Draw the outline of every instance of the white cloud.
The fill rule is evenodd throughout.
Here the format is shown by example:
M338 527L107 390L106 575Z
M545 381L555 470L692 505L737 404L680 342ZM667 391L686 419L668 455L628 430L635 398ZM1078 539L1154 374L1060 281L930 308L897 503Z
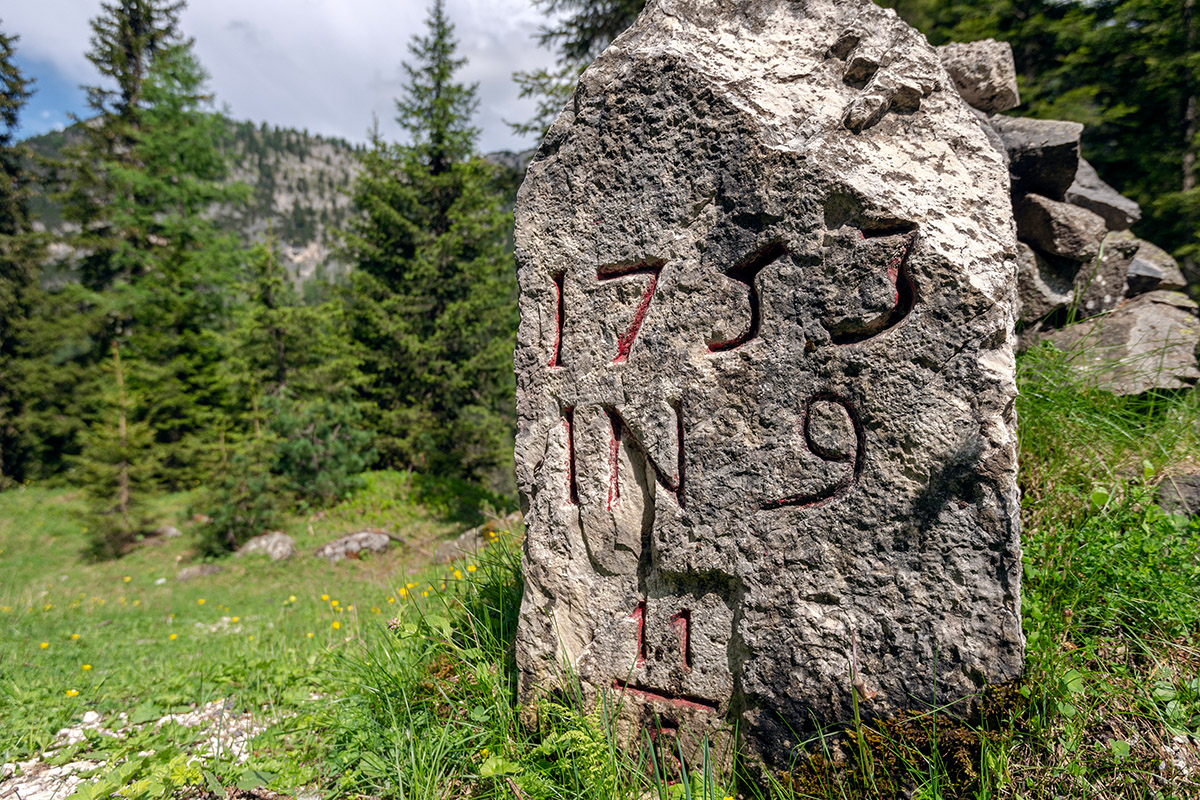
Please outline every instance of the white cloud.
M413 34L424 32L426 0L192 0L182 19L185 32L195 38L197 55L212 75L211 88L234 117L296 127L362 141L375 113L386 136L399 136L394 120L394 99L401 84L400 62L409 57L407 46ZM503 120L524 120L532 111L532 105L518 101L511 72L550 65L553 55L537 47L532 37L543 20L528 0L447 0L447 11L456 24L461 54L470 60L458 77L479 84L480 107L476 123L482 130L480 146L485 150L514 149L532 144L514 138ZM95 71L82 55L88 47L89 19L100 12L99 0L21 0L2 10L6 30L21 35L21 52L28 58L51 62L65 77L82 84L96 81Z

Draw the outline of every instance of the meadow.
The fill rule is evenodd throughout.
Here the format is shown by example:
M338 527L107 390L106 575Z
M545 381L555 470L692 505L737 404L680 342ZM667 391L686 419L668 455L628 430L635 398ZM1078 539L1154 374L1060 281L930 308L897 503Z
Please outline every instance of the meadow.
M846 720L832 726L762 787L716 768L719 758L670 774L653 747L627 753L615 746L607 706L587 707L570 692L542 702L535 725L524 724L516 700L512 643L520 599L519 530L500 531L478 558L434 567L433 545L512 501L402 473L369 473L365 487L327 513L294 517L286 528L300 550L292 561L273 563L260 556L214 560L220 572L180 583L178 570L197 561L188 494L159 497L154 512L184 535L147 544L118 561L88 561L81 498L71 490L32 486L0 494L0 764L0 798L15 798L17 781L42 775L45 797L177 797L602 798L723 800L728 797L1107 798L1200 798L1200 521L1163 512L1154 502L1154 487L1180 462L1200 460L1200 405L1195 392L1124 399L1092 390L1069 371L1063 357L1047 349L1028 353L1020 360L1024 573L1022 605L1029 652L1025 680L990 693L978 718L956 720L934 710L902 720ZM388 553L330 565L308 555L319 544L364 527L383 527L402 539Z

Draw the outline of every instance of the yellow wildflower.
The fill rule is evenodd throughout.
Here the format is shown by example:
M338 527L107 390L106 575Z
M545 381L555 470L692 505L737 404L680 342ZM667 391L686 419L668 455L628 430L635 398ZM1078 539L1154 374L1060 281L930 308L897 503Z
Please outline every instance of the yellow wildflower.
M41 642L39 646L43 650L48 648L50 643L46 642Z
M248 637L248 641L252 641L254 640L254 636L253 635L249 635Z
M178 635L176 633L172 633L168 636L169 641L174 641L177 639Z
M75 697L80 693L74 689L70 689L65 691L66 697Z
M204 605L206 601L204 598L201 598L197 600L197 604L200 605Z
M77 640L81 638L79 633L72 633L70 636L71 640Z
M236 616L231 617L231 622L236 623L240 621L240 617Z
M372 613L377 614L381 613L381 609L377 606L373 606L371 609Z
M456 580L461 580L463 576L462 572L458 569L454 569L453 575Z
M81 665L81 670L84 671L89 671L92 669L92 665L88 664L85 664Z
M339 601L335 599L335 600L330 601L330 605L335 608L339 606Z
M135 599L132 604L134 606L140 606L140 599Z
M477 570L477 566L473 564L469 565L468 564L467 570L469 573L473 573Z
M327 594L322 594L320 599L324 602L328 602L330 600L330 596Z
M49 603L48 603L43 606L43 611L50 611L53 607L53 605Z
M314 633L310 632L306 634L307 638L311 638L310 639L314 637Z
M353 603L346 608L347 611L353 612L354 608Z
M132 580L131 576L125 576L121 579L124 583L128 583Z
M332 627L335 631L336 630L340 629L340 622L336 620L335 619L332 623Z
M390 604L394 604L395 600L395 596L389 596L386 601Z
M289 603L296 603L297 599L295 595L289 595L288 600Z

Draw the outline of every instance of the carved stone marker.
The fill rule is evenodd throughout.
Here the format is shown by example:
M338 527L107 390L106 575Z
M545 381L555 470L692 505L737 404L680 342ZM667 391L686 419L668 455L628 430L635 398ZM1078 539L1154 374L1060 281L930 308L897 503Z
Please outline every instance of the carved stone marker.
M965 701L1022 669L1013 328L1017 257L1007 168L920 34L866 0L653 0L637 22L590 67L529 168L516 209L521 321L517 350L519 483L526 512L525 591L517 642L521 694L527 701L577 680L589 702L609 696L631 741L680 742L689 753L704 734L737 727L747 751L780 766L814 726L851 718L853 683L859 681L868 717Z

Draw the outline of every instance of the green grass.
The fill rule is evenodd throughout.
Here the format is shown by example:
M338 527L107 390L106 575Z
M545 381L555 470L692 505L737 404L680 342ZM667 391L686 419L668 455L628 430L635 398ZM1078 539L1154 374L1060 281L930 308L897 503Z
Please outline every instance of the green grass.
M187 728L146 725L123 740L91 738L58 754L57 760L87 756L106 762L80 796L100 796L119 787L126 797L202 796L263 783L281 794L316 786L326 797L471 798L721 799L727 796L790 798L1200 798L1200 523L1164 514L1153 502L1153 487L1174 464L1200 459L1200 401L1195 392L1121 399L1082 386L1064 356L1039 348L1020 359L1024 574L1022 602L1028 645L1026 678L989 695L979 717L966 723L932 712L886 723L836 723L763 792L714 756L680 781L667 783L654 748L625 752L614 745L612 709L581 706L568 690L529 713L517 706L513 640L522 588L517 547L505 536L474 565L428 567L433 542L471 522L488 498L396 474L372 475L365 490L333 511L288 525L303 552L354 528L383 526L410 542L382 557L332 566L303 556L287 565L227 558L220 574L181 585L173 577L193 549L188 537L145 547L118 562L84 564L79 499L66 492L29 489L0 496L0 605L0 688L0 753L7 762L46 751L58 729L90 710L142 720L220 700L264 725L245 763L201 750ZM190 498L178 495L160 500L163 519L180 517Z

